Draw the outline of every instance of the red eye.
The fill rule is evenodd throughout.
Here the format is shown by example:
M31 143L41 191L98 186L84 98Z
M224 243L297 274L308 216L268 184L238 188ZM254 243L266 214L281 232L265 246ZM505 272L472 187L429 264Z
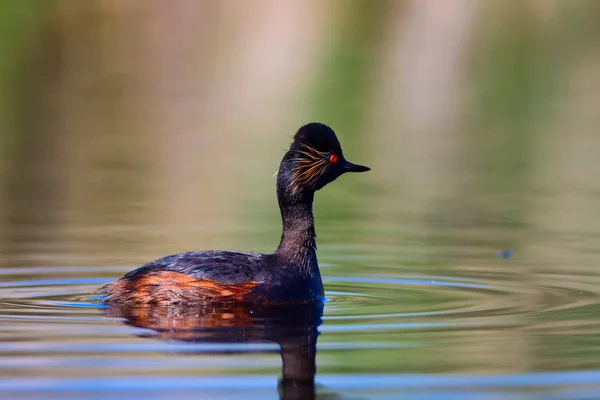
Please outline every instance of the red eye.
M337 155L336 155L332 153L329 158L329 161L333 164L337 163L338 162L338 158Z

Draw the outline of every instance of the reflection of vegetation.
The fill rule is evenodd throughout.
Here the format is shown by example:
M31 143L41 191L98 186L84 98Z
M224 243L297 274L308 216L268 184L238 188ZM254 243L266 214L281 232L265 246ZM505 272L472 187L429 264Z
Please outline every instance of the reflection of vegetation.
M456 201L448 203L444 201L443 206L447 213L443 217L440 211L433 214L430 219L437 226L441 221L448 226L465 227L488 227L496 233L491 237L480 237L476 243L472 237L464 238L459 230L445 238L437 236L436 244L456 245L470 243L486 250L491 256L506 248L520 250L527 219L528 204L527 196L531 186L531 166L534 156L533 142L538 129L537 124L541 118L539 105L545 103L549 90L545 88L551 81L545 77L552 70L545 67L540 51L540 37L534 16L522 2L495 4L491 14L483 16L485 20L478 32L472 77L474 97L470 104L473 117L464 133L463 159L459 173L469 175L474 167L479 172L465 184L457 180Z
M16 127L27 119L23 114L23 110L31 101L31 80L36 78L33 70L23 67L31 57L31 50L35 45L35 32L39 27L42 16L46 13L51 1L42 2L13 0L0 2L0 151L7 151L6 147L16 140Z
M532 17L524 5L520 7L499 7L507 13L507 18L497 22L497 31L493 34L483 35L479 44L482 49L479 53L479 76L475 76L476 87L479 91L472 109L479 120L479 127L470 133L470 153L472 157L480 157L485 172L492 174L482 180L488 189L497 189L510 193L523 187L526 176L526 166L531 159L531 136L534 132L533 127L535 107L543 100L544 91L538 88L538 84L546 81L542 78L546 69L540 68L537 41L538 37Z
M55 21L47 17L55 4L51 1L40 4L26 1L22 2L13 1L0 4L0 25L2 30L0 38L0 137L3 167L0 182L4 196L1 211L6 242L13 243L18 247L20 241L28 242L36 236L36 230L27 230L20 235L12 235L20 227L56 218L56 214L50 210L58 182L44 167L46 163L55 165L55 133L56 111L53 107L53 84L59 70L59 59Z
M124 76L119 75L114 67L120 55L115 50L121 31L112 29L101 32L100 28L112 15L103 15L98 8L98 3L78 2L68 3L15 1L1 3L0 17L5 19L0 40L0 106L0 150L4 154L0 184L5 194L2 210L6 236L3 241L36 241L35 228L21 236L13 234L23 225L42 226L51 233L58 229L58 219L74 215L81 221L121 222L131 217L139 221L140 208L135 200L143 195L145 155L139 142L131 139L132 134L139 139L136 129L127 124L131 112L126 97L129 87ZM130 235L98 235L91 242L102 242L115 250L122 246L131 251ZM75 197L66 191L68 181L77 181ZM69 207L61 208L61 202L68 202ZM88 210L77 213L82 206ZM126 204L132 204L131 210L127 210ZM81 239L70 237L71 242Z
M320 251L325 275L424 273L486 277L540 284L534 267L545 269L536 257L521 263L522 255L535 239L547 243L530 219L549 200L539 193L584 198L587 208L581 209L557 200L553 215L567 215L574 244L589 243L583 264L554 266L559 271L578 269L593 277L599 256L593 244L599 227L592 222L598 197L593 173L599 169L599 156L578 165L579 149L597 145L597 116L579 121L581 107L593 108L599 95L597 83L580 71L596 73L600 46L598 1L528 2L490 2L480 5L480 19L468 40L474 44L461 67L472 98L458 118L463 130L438 128L458 150L453 171L442 171L436 160L426 160L431 182L444 182L428 197L408 191L422 188L398 171L400 163L384 159L377 162L395 178L384 183L401 190L373 194L363 188L372 175L344 177L317 195L316 212ZM143 66L146 29L167 29L175 19L137 25L137 18L119 18L118 13L130 8L115 6L114 14L99 11L107 2L56 2L49 0L0 1L0 181L2 196L1 228L24 232L20 240L46 245L48 240L33 235L57 219L72 233L61 238L57 229L51 236L77 255L89 256L85 263L98 264L105 255L132 253L131 242L145 242L148 214L167 213L151 194L168 187L157 167L179 160L175 145L148 157L145 147L163 149L144 128L181 115L160 115L152 109L166 93L136 86L144 79L132 79L143 69L150 87L162 68L145 70ZM345 2L330 3L330 18L321 26L310 27L319 33L320 56L312 60L316 77L305 91L308 107L301 107L302 120L322 120L336 129L349 159L367 164L368 145L375 135L403 135L403 131L365 132L364 128L372 113L374 85L372 77L386 60L381 51L400 51L384 42L382 32L416 14L389 15L387 3L362 0L349 5ZM512 333L491 326L487 336L479 332L422 332L390 330L352 334L332 332L324 334L324 342L369 342L431 346L429 352L418 347L401 350L379 349L322 352L335 362L329 371L437 371L477 368L472 358L460 357L476 347L466 336L497 357L488 363L514 369L495 341ZM233 164L246 165L256 161L256 151L230 151L230 140L208 140L206 153L224 155L218 169L190 151L189 163L175 163L170 176L181 174L183 183L202 195L218 186L235 188L222 201L226 209L238 210L248 205L244 192L234 190L240 179L224 169ZM246 64L240 55L239 65L227 65L228 72L199 88L184 83L180 93L167 93L187 107L187 98L204 98L215 120L238 117L228 100L238 88L221 90L222 78L243 74ZM374 312L440 308L451 296L441 290L406 290L390 291L388 306ZM219 14L224 24L240 30L219 32L215 47L254 48L256 38L244 31L272 21L236 25L238 15L225 8ZM598 346L587 337L558 333L540 342L542 348L563 354ZM193 241L227 235L254 236L257 229L235 222L235 233L199 220ZM542 321L573 323L592 318L597 310L591 306L537 316ZM189 181L186 169L208 169L215 183ZM265 251L272 251L278 234L269 231L255 241ZM498 260L497 253L506 247L516 250L513 260ZM146 244L160 256L164 248L157 235ZM164 241L174 248L180 248L179 236L168 232ZM379 209L365 210L370 196L382 198ZM4 240L3 246L30 257L19 244ZM588 177L574 195L570 183L583 175ZM259 103L263 82L248 85ZM208 53L201 59L218 59L216 71L229 60ZM180 132L157 129L168 143ZM267 105L268 113L289 114L289 110ZM275 206L275 200L255 203L260 210ZM355 309L345 314L362 314L366 308L358 300ZM541 145L552 141L559 143L554 154ZM172 65L185 65L189 58L179 54ZM557 231L564 229L559 218L548 223ZM349 285L329 286L340 292L356 289ZM392 318L362 321L367 324L398 321ZM216 137L224 132L207 130L196 134ZM265 187L251 188L274 193L274 180ZM360 293L377 295L375 288L361 287ZM584 145L560 147L588 137ZM545 187L532 178L537 173L547 182ZM90 229L87 237L79 237L76 229ZM131 258L146 260L149 256L140 251ZM433 65L428 73L437 74L444 66ZM130 10L142 10L146 2L137 2ZM161 32L149 32L154 41L162 39ZM258 11L247 18L269 18ZM564 246L553 246L557 254L565 254ZM434 145L423 139L421 151ZM377 215L378 221L367 220L364 215ZM585 251L573 245L574 256ZM570 129L545 129L560 124ZM280 216L268 209L273 221ZM148 12L143 18L161 18ZM567 116L563 108L579 113ZM397 104L399 114L409 112ZM402 157L394 148L389 155ZM214 210L204 203L195 206ZM514 335L515 342L527 337ZM569 87L570 79L580 83Z
M311 89L308 110L309 119L319 120L329 124L342 134L347 148L358 155L361 148L357 139L364 135L363 128L369 112L372 77L378 65L386 8L384 2L373 2L362 0L340 10L336 10L336 17L327 33L332 38L321 41L324 45L317 70L319 75Z
M379 54L387 6L385 2L372 2L365 0L352 3L350 6L335 10L335 17L326 34L329 38L322 41L323 45L316 70L318 74L313 87L310 87L308 105L306 112L308 120L318 120L331 125L337 132L346 156L352 161L367 164L367 143L371 135L364 132L364 128L368 119L373 77L380 60ZM330 241L327 232L335 232L335 242L342 244L361 233L357 216L360 205L356 202L362 197L352 195L361 192L360 188L365 186L365 176L351 176L341 178L343 182L338 182L327 187L326 192L319 193L315 205L315 212L318 219L317 229L320 233L321 243ZM343 225L344 229L335 229L338 224Z

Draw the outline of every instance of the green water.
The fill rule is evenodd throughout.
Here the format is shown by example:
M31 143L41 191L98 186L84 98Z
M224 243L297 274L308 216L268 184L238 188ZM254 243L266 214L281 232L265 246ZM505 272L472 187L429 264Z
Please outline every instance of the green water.
M316 397L325 399L468 398L600 399L600 271L600 179L599 103L600 97L600 8L596 1L387 1L252 3L178 2L167 8L158 1L11 1L0 5L0 398L149 398L298 399ZM106 310L90 297L99 286L148 261L177 252L215 248L271 252L279 242L280 226L273 175L296 128L315 119L335 128L348 160L372 167L369 173L345 176L316 194L315 211L319 259L327 297L322 316L304 311L233 310L165 311ZM310 379L312 359L316 360L315 386L298 389L278 381L299 372Z

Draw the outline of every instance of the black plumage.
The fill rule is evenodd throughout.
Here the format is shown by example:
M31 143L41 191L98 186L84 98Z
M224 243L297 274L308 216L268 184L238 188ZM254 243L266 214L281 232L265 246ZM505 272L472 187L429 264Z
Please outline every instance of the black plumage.
M319 123L311 123L300 128L280 165L277 178L277 194L283 225L280 244L274 253L268 254L215 250L182 253L163 257L126 274L118 281L107 285L103 288L107 302L127 302L169 304L187 302L196 302L200 303L226 301L265 302L303 302L316 300L323 296L323 288L316 255L316 238L312 208L314 193L346 172L358 172L369 171L368 167L353 164L345 160L339 141L331 128Z

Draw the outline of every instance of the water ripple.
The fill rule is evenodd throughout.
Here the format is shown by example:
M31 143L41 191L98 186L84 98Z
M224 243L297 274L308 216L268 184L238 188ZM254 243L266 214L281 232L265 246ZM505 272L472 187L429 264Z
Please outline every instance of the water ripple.
M438 391L461 398L476 398L497 395L495 387L518 388L564 386L562 393L568 394L570 385L590 385L587 392L572 390L573 398L600 395L596 387L600 374L596 370L512 374L494 374L490 372L514 367L520 353L507 351L521 341L535 341L544 357L561 359L561 351L573 351L567 346L552 346L553 340L569 334L570 344L582 340L593 340L600 331L600 321L588 317L600 308L598 281L580 276L581 282L558 275L548 275L535 286L521 280L480 279L463 277L374 273L370 275L324 276L327 300L318 345L319 384L354 393L369 389L394 392L404 391L417 397ZM168 339L172 329L167 326L155 329L125 324L127 317L108 315L106 307L94 300L92 293L101 285L111 280L107 275L118 275L128 268L33 268L0 270L0 352L0 388L15 396L44 392L57 398L70 393L94 392L117 398L128 398L127 393L142 391L145 398L175 390L198 390L205 394L215 390L226 390L232 374L239 388L272 388L272 379L259 375L265 371L278 371L279 345L271 342L233 343L189 343ZM467 371L466 375L426 374L406 375L398 372L418 370L421 358L436 371ZM360 373L346 366L349 355L362 364ZM486 375L479 375L478 357L484 357L489 370ZM13 378L26 371L36 379ZM473 349L474 343L482 347L476 354L459 349ZM337 375L330 372L346 369L348 374ZM153 379L136 379L136 373ZM200 370L211 377L196 376ZM174 370L179 376L165 376ZM252 334L240 329L241 336ZM236 357L218 358L228 354Z

